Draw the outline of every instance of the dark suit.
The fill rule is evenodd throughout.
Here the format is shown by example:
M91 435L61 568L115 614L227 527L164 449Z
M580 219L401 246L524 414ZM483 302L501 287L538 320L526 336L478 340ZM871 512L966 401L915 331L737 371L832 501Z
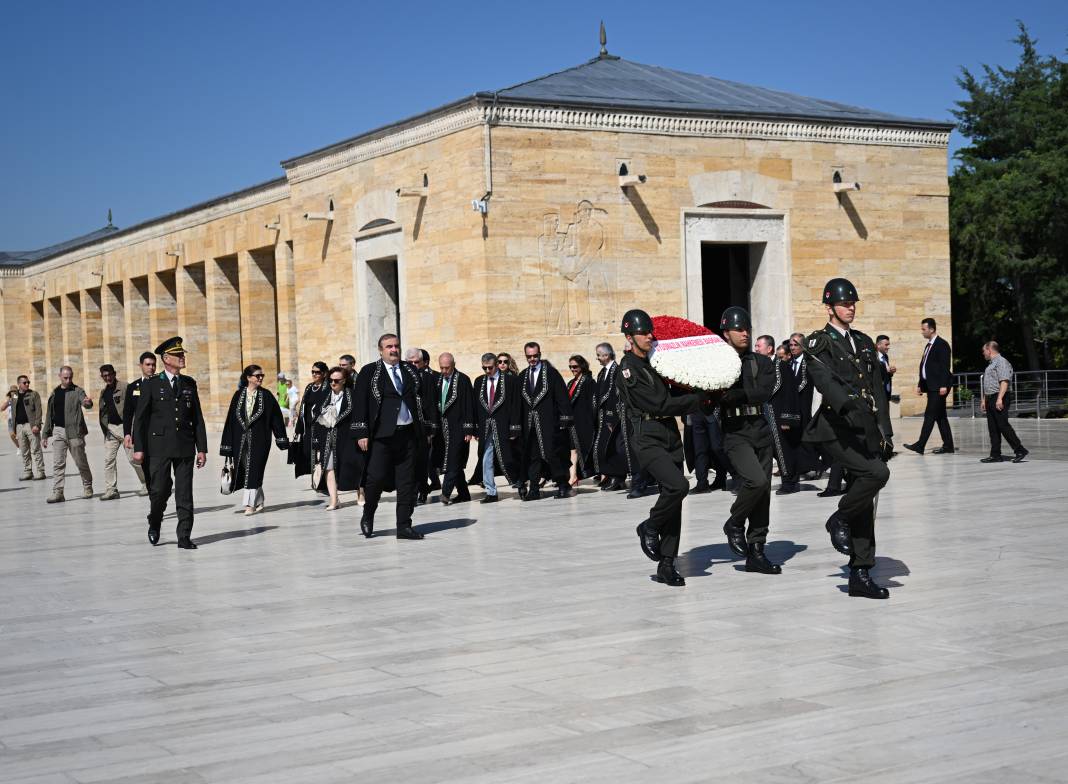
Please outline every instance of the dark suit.
M431 456L431 469L436 478L437 471L442 473L441 486L441 497L447 499L456 488L458 500L470 500L470 495L464 472L469 457L470 447L467 437L474 436L477 430L473 387L467 375L454 369L442 403L442 392L447 380L443 374L437 374L433 393L440 420L440 427L435 436Z
M128 384L126 392L126 402L122 412L123 418L123 436L133 436L133 427L136 413L140 399L142 385L147 379L141 377ZM141 469L148 482L151 476L149 460L147 453L142 460Z
M436 430L436 407L423 397L424 382L418 370L407 362L401 361L395 366L401 379L400 393L392 377L393 368L381 360L364 365L356 379L354 393L354 412L351 437L357 440L368 438L368 452L365 485L364 519L373 520L382 492L396 488L397 494L396 518L398 533L412 527L411 517L416 502L418 451L427 451L427 439ZM403 403L410 415L411 424L398 425Z
M951 369L951 350L948 342L936 335L924 350L925 355L921 360L918 387L928 397L919 439L915 445L920 450L924 449L936 423L942 440L942 446L947 450L954 450L953 436L946 411L946 399L953 380ZM940 387L947 389L947 396L939 393Z
M190 537L193 524L193 473L196 453L207 453L206 429L195 380L189 376L177 375L172 387L164 372L142 381L139 385L132 431L135 452L142 452L148 457L150 467L149 490L151 504L148 518L150 529L158 530L173 488L178 521L177 534L179 540Z
M567 444L568 430L573 421L572 409L562 375L544 359L535 380L531 378L532 370L528 367L519 374L520 391L523 402L523 448L525 475L532 490L537 489L540 481L546 475L562 487L568 485L569 461L561 461L560 444Z

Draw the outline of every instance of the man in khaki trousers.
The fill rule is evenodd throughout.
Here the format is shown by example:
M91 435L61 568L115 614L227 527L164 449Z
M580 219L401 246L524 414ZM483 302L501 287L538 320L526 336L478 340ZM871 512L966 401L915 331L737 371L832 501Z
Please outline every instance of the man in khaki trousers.
M129 405L127 384L117 380L115 368L110 364L100 366L100 376L104 383L97 406L100 424L105 444L105 462L104 466L105 490L101 497L102 501L117 499L120 495L117 485L117 457L119 450L123 449L141 485L137 495L147 495L145 476L141 466L132 462L132 449L125 448L123 426L125 406ZM137 405L135 397L133 405Z
M54 435L53 458L53 492L46 503L65 502L64 489L65 470L68 450L78 468L83 486L83 497L91 498L93 494L92 475L85 453L85 438L88 432L82 409L92 409L93 402L80 387L72 383L73 371L70 366L62 366L59 374L60 384L50 395L45 409L42 447L47 448L49 439Z
M40 396L36 391L30 389L30 379L25 375L20 375L17 380L17 386L0 407L0 410L11 410L9 416L14 423L15 442L19 449L23 464L23 471L19 480L42 480L46 478L41 442L42 406Z

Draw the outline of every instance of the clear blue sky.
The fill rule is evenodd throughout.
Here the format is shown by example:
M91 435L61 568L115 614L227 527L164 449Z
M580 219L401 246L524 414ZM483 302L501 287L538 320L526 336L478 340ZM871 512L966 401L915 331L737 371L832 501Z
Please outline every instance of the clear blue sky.
M1025 21L1044 53L1063 54L1068 46L1068 4L1065 0L848 2L619 2L611 3L391 2L108 2L61 1L46 3L5 3L0 33L0 147L4 168L0 197L0 249L27 251L103 227L109 206L120 228L281 175L279 161L482 90L492 90L575 65L596 55L598 21L605 18L611 52L633 60L913 116L946 119L960 92L954 80L962 66L1015 63L1015 18Z

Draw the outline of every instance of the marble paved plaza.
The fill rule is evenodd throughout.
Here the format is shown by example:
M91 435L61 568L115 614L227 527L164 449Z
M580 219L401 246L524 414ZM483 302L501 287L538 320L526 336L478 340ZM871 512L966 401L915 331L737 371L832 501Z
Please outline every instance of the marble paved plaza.
M811 492L772 500L771 556L786 563L778 578L741 572L720 531L731 497L723 492L686 500L683 537L685 589L655 584L632 530L651 502L586 490L573 500L425 506L416 511L424 542L359 537L354 503L331 515L276 457L267 477L268 512L246 520L217 489L218 457L197 478L196 553L176 549L172 516L165 521L163 546L152 549L144 538L146 500L130 494L102 504L102 450L97 432L90 436L98 498L45 506L50 482L20 482L11 445L0 450L0 781L10 784L65 782L267 783L411 782L849 782L998 784L1068 782L1068 422L1031 422L1019 430L1037 458L1023 464L981 465L985 422L955 419L961 454L897 457L879 507L877 578L893 591L886 603L846 597L842 558L830 548L822 526L834 503ZM392 533L391 502L380 510L379 529ZM123 465L120 483L130 491L134 475ZM899 428L908 439L919 425L912 419Z

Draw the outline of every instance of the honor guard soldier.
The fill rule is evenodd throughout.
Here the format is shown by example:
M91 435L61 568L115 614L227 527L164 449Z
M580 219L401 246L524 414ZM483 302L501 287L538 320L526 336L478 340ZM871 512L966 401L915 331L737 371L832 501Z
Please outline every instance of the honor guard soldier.
M673 564L678 553L681 528L681 506L690 486L682 471L683 445L675 418L698 411L708 397L702 393L674 394L664 379L650 366L649 355L654 341L652 318L643 310L630 310L623 316L621 330L631 341L634 350L625 353L619 365L616 385L632 427L632 446L639 464L660 484L660 494L647 520L637 526L637 532L643 552L651 559L659 561L656 580L671 586L681 586L686 583Z
M720 329L726 342L738 353L741 360L741 374L719 401L725 451L740 485L724 529L730 548L735 554L746 557L745 571L766 574L780 574L781 566L769 562L764 551L768 532L774 435L764 410L775 389L775 369L770 359L751 350L751 321L749 313L743 307L727 307L721 316Z
M850 557L849 596L886 599L889 590L874 583L868 572L875 562L874 522L877 496L890 476L886 461L892 452L891 430L885 388L882 382L875 345L869 336L851 328L859 296L852 283L842 278L834 278L825 285L822 301L830 320L824 329L813 333L806 338L804 347L809 375L822 396L822 401L805 431L804 441L821 445L832 461L851 473L853 480L826 525L834 549Z
M133 425L134 461L140 463L147 457L150 471L149 486L150 503L148 538L153 547L158 543L162 518L172 491L172 478L178 522L177 528L178 548L191 550L197 547L191 540L193 521L193 467L201 468L205 465L207 448L205 425L195 379L180 374L186 365L182 337L172 337L158 346L155 351L161 358L164 371L142 381Z

